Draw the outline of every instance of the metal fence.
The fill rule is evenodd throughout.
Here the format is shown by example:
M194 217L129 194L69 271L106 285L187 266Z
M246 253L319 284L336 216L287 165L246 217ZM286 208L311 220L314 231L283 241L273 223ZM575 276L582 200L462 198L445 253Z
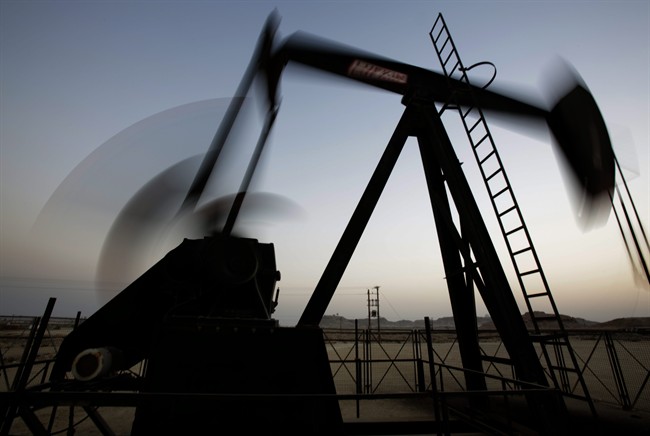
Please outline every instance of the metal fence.
M424 330L382 330L380 335L375 331L364 329L329 329L324 331L337 392L367 394L423 392L431 387L431 377ZM643 331L576 330L569 332L569 337L591 396L594 401L609 403L626 410L635 409L650 411L650 333ZM439 383L438 389L446 391L462 391L464 387L463 375L456 369L462 367L456 335L452 329L432 331L433 362ZM507 353L496 331L479 331L479 344L483 355L493 358L492 362L484 364L485 373L496 377L514 378L513 368L497 361L507 358ZM576 391L577 376L567 375L563 382L566 392ZM487 378L488 388L501 389L501 383L498 379ZM541 361L544 365L541 348L537 347Z
M365 397L429 392L435 390L451 393L464 391L464 379L456 335L453 330L435 330L431 332L431 349L427 348L426 334L425 330L382 330L380 335L376 330L358 329L325 329L324 334L337 393L352 398L356 395ZM607 403L626 410L650 411L650 333L646 331L617 331L581 330L568 333L593 401ZM38 322L37 317L0 317L0 391L10 391L25 357L28 343ZM50 318L27 382L29 386L47 381L53 360L63 339L72 329L78 320L67 318ZM479 331L479 342L482 353L486 356L499 358L508 356L496 331ZM489 389L501 390L505 379L514 379L513 369L506 365L493 362L485 364ZM568 390L574 388L575 380L567 379Z

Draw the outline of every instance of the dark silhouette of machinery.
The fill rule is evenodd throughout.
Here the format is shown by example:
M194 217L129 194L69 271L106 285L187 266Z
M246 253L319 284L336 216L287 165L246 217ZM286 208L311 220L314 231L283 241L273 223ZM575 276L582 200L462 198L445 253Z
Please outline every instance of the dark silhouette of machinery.
M519 380L545 386L550 384L538 357L493 244L440 117L439 104L445 107L474 108L546 122L583 192L583 214L588 215L603 207L614 189L615 161L604 121L590 92L577 76L568 92L548 108L498 92L493 92L443 74L360 51L299 32L276 42L277 15L270 15L250 64L177 216L192 215L253 80L262 77L266 86L267 117L240 189L233 200L223 227L201 239L187 239L67 336L58 354L51 378L53 389L111 390L130 389L145 393L222 394L220 398L203 402L176 400L139 403L133 427L133 434L177 433L208 428L236 428L242 432L281 431L290 434L341 434L342 422L322 334L318 327L407 138L417 137L439 239L464 367L476 371L466 377L468 390L486 390L477 338L474 286L479 292L501 336ZM234 235L233 228L278 110L279 82L287 63L298 63L402 95L404 112L340 240L296 327L280 327L273 317L280 274L277 269L273 245ZM565 411L561 400L530 397L529 404L541 427L551 431L559 430L553 425ZM143 381L108 376L146 359L147 365ZM453 223L451 200L460 218L460 229ZM67 379L71 371L76 380Z

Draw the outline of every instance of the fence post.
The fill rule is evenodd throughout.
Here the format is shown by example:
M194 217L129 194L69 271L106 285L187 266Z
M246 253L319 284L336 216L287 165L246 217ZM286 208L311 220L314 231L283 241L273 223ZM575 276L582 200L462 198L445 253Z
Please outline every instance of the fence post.
M443 427L446 429L446 422L442 422L441 418L439 392L438 393L434 362L434 355L432 345L432 340L430 320L429 317L425 317L425 328L427 345L427 349L431 382L432 395L435 420L437 424L437 435L441 436ZM449 433L446 430L445 434Z
M373 393L372 386L372 343L371 330L369 329L365 331L364 340L364 374L365 372L364 389L365 393Z
M362 394L361 385L362 387L361 374L361 365L359 357L359 339L358 341L359 334L358 323L358 319L355 319L354 350L355 348L355 377L356 395L357 393L356 402L356 417L359 418L360 414L360 404L358 395Z
M610 364L613 374L620 400L624 410L628 410L631 409L631 404L627 388L621 366L618 357L614 343L609 332L605 332L605 341L607 353Z
M420 334L419 330L415 329L413 331L413 343L414 357L416 360L416 384L418 392L425 392L426 388L425 382L423 361L421 351Z

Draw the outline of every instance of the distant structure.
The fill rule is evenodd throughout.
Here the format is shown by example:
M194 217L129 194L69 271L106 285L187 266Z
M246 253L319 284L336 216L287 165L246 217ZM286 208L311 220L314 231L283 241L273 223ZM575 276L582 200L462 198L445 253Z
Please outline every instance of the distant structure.
M367 297L368 319L368 330L372 332L372 318L377 318L377 328L378 340L381 340L380 320L379 303L379 286L372 287L373 293L370 288L367 291Z

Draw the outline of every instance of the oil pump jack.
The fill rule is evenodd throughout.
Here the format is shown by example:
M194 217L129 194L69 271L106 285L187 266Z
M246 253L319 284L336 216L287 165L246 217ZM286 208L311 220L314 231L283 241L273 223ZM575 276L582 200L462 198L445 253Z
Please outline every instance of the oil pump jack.
M253 81L261 76L266 84L267 116L255 150L222 229L199 240L185 240L66 337L58 353L51 379L53 390L80 389L120 389L115 378L108 377L114 370L129 368L144 359L147 363L144 379L131 388L147 394L221 394L217 399L159 400L138 404L132 434L183 432L218 427L235 428L242 432L256 431L310 434L342 434L342 422L323 337L318 327L404 145L409 137L417 138L443 260L463 364L476 375L466 377L467 389L486 390L477 336L474 286L479 292L502 339L518 380L544 386L549 384L499 258L436 106L483 109L545 121L584 191L584 214L598 208L614 188L614 158L607 130L594 98L578 78L568 92L548 108L485 89L434 71L395 61L298 32L281 41L276 41L278 17L273 13L264 27L254 55L177 216L193 212ZM288 63L297 63L401 95L404 112L339 242L295 328L281 327L272 316L277 300L276 285L281 276L276 267L273 244L235 236L232 231L261 154L277 115L279 86L283 70ZM527 399L542 429L556 431L552 423L565 412L563 402L543 397ZM460 230L453 221L451 200L459 215Z

